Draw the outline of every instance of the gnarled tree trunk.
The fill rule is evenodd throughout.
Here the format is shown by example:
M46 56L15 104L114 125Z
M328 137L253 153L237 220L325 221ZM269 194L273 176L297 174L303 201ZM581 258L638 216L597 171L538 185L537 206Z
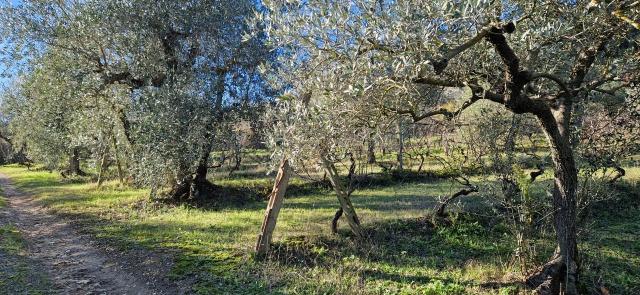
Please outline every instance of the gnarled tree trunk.
M576 214L577 200L576 195L578 182L577 173L568 127L570 113L564 108L550 112L546 112L537 116L547 137L554 165L554 175L553 206L555 210L553 214L555 231L558 246L551 260L546 264L535 274L527 279L527 283L532 287L536 287L539 294L558 294L562 292L566 294L578 294L576 284L578 277L578 271L579 261L577 245L576 220Z
M344 215L346 218L352 232L359 238L364 237L364 233L354 207L349 197L348 192L339 176L334 164L323 155L321 158L323 167L326 172L333 187L339 202Z
M209 195L213 189L213 184L207 178L209 167L209 161L210 155L213 149L214 135L218 126L216 122L223 121L223 116L222 103L224 92L224 78L219 78L216 84L216 97L214 102L210 120L206 123L206 132L204 136L204 141L199 159L195 171L192 170L190 174L184 176L181 180L174 184L170 194L172 198L177 200L184 199L188 199L201 198ZM225 72L218 73L223 77ZM186 172L188 169L184 169Z
M85 172L81 170L80 165L79 152L79 148L75 147L73 149L72 147L69 157L69 161L67 169L61 174L66 177L67 176L76 175L81 176L85 176L86 174Z
M203 147L199 161L194 175L190 183L190 194L189 192L191 198L200 198L207 195L212 189L213 185L207 178L208 171L209 167L209 162L210 154L212 150L213 146L213 140L207 135L207 140Z

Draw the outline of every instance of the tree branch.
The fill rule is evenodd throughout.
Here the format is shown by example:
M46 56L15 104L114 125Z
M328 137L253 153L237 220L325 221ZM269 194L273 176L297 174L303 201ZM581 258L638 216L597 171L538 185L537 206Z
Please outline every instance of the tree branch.
M531 82L541 78L545 78L554 81L561 88L563 92L568 93L566 94L571 93L566 83L559 77L555 75L546 73L531 73L529 77L529 82Z
M445 70L448 65L449 61L461 53L472 47L484 39L489 33L488 28L484 27L479 31L477 35L468 40L452 49L447 51L440 59L435 60L431 60L436 74L441 74Z

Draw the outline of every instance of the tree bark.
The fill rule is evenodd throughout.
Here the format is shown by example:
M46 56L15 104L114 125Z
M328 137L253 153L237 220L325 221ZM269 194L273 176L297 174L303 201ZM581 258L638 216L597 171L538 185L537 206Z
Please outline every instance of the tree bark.
M207 178L209 166L209 162L210 154L212 150L213 146L213 141L211 137L207 135L206 141L203 147L200 158L197 165L196 170L192 177L187 177L187 180L184 185L189 185L188 197L193 199L197 198L201 198L206 196L212 191L213 185ZM175 195L179 198L184 196Z
M235 149L234 154L234 160L235 164L234 165L229 171L228 175L231 176L232 174L240 169L242 161L242 147L238 144L233 148Z
M336 212L333 219L332 218L331 227L331 231L333 234L337 234L338 232L338 222L341 217L343 214L343 209L341 208L339 208Z
M373 137L370 137L368 141L367 152L367 162L368 164L372 164L376 163L375 148L375 141Z
M616 164L615 163L613 167L616 171L616 174L609 182L612 184L616 182L620 179L626 175L626 170Z
M284 157L281 162L269 200L269 202L265 214L261 229L255 249L258 256L262 256L268 252L271 242L273 232L275 229L279 212L282 206L284 198L288 185L291 172L288 160Z
M204 182L208 181L207 178L209 163L210 155L213 148L213 140L208 135L205 143L203 146L201 154L195 174L194 179L197 182Z
M117 170L119 181L121 185L124 183L124 173L121 162L115 134L112 134L111 139L112 137L112 143L114 150L114 155L116 162Z
M436 211L435 217L436 216L442 218L446 217L445 212L446 206L451 202L459 197L468 195L475 192L478 192L478 188L473 186L468 187L457 192L442 202L441 203Z
M97 185L99 187L101 186L104 180L105 173L109 165L108 162L109 148L109 144L108 145L107 143L103 149L101 156L100 167L98 176Z
M188 199L201 198L208 195L212 191L213 185L207 178L209 167L209 160L213 145L214 135L218 126L216 123L223 120L223 115L222 104L224 92L224 78L219 78L215 85L216 95L212 108L211 117L206 123L206 132L204 136L204 142L200 156L195 171L191 170L188 175L184 175L178 178L178 181L174 184L170 194L172 199L178 200L183 199ZM186 171L191 169L179 167L179 171Z
M80 167L79 150L77 147L75 147L71 149L71 154L70 152L68 167L66 171L65 175L73 175L84 176L87 174L83 171L82 171Z
M542 126L548 142L554 165L554 175L553 206L555 210L553 214L558 248L552 259L535 274L526 279L529 286L536 287L539 294L557 294L561 291L570 295L578 294L577 287L579 259L578 255L576 226L577 188L577 170L572 149L568 122L570 113L565 108L561 107L557 110L546 112L537 115L539 121Z
M357 238L364 238L364 232L362 228L354 207L350 199L347 191L339 176L334 164L330 161L323 155L321 158L323 166L333 187L341 207L351 229L351 230Z
M401 118L398 121L398 133L399 147L397 157L398 166L398 170L402 171L404 168L404 137L403 126Z

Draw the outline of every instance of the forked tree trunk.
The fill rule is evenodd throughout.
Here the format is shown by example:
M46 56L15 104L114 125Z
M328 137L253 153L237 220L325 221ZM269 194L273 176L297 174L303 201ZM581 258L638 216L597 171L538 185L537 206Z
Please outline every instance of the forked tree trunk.
M206 124L207 131L204 136L204 142L198 164L193 174L185 177L183 181L172 189L172 198L176 199L189 198L200 198L209 195L213 189L213 185L207 178L209 167L209 160L211 152L213 148L214 135L217 127L216 122L223 120L222 101L224 93L224 79L218 79L216 86L216 98L213 106L214 108L210 120ZM220 74L224 77L224 72Z
M234 165L229 171L228 175L230 176L235 172L239 170L240 170L242 162L242 154L241 147L237 146L236 147L234 153L234 159L235 163Z
M284 198L288 185L291 172L288 160L283 158L280 165L271 194L270 193L269 202L265 214L261 229L256 246L256 253L258 256L262 256L268 252L269 250L273 232L275 229L278 216L283 203Z
M175 200L198 199L205 197L210 196L214 188L212 183L207 178L209 166L209 160L211 151L213 147L213 142L210 135L208 135L204 144L203 145L200 157L197 165L194 171L187 167L187 163L183 163L177 170L187 174L177 176L169 194L171 198ZM187 172L191 170L191 173Z
M189 184L190 185L189 194L189 198L201 198L210 194L211 190L212 192L213 185L207 178L209 166L209 162L210 154L213 148L213 141L210 135L206 136L206 141L201 152L201 155L195 172Z
M559 111L538 115L539 120L547 137L554 165L554 187L553 191L554 225L558 247L550 261L542 267L540 271L527 279L529 285L536 288L539 294L558 294L562 292L569 295L578 294L576 284L578 277L579 260L577 246L576 221L576 213L577 201L576 197L577 185L577 171L571 144L569 127L567 114Z
M82 171L80 167L79 150L77 147L73 147L69 156L69 160L68 167L65 174L68 175L76 175L83 176L87 174L83 171Z
M322 161L323 167L326 172L333 187L339 202L342 210L347 220L352 232L359 238L364 237L364 232L362 228L354 207L350 199L347 191L339 176L334 164L330 161L323 155L321 159Z

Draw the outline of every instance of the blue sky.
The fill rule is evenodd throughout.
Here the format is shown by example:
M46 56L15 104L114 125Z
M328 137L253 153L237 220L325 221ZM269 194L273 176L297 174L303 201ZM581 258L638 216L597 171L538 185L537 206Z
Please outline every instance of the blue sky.
M5 42L0 42L0 64L0 73L5 74L10 74L16 71L12 70L14 69L8 68L7 69L8 66L1 61L8 57L3 52L2 48L6 46ZM0 89L4 89L8 84L10 82L10 78L5 78L7 77L0 76ZM10 1L12 5L18 5L22 3L22 0L12 0ZM2 36L0 36L0 40L3 40ZM2 99L0 96L0 101L1 103Z

